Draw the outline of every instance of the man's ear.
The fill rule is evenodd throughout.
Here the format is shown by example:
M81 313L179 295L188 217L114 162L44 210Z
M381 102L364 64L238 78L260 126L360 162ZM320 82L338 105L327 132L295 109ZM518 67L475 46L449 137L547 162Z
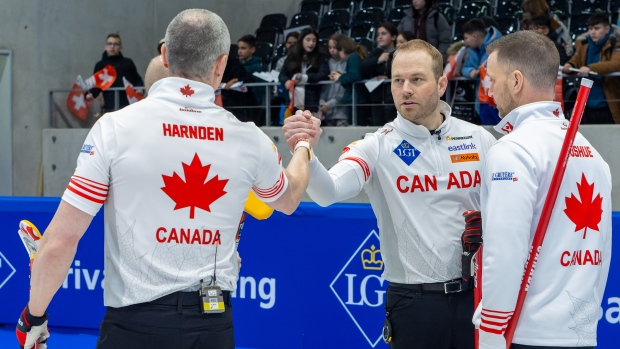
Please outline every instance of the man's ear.
M256 47L254 46L255 47L251 47L250 50L253 55L256 51Z
M522 72L518 70L514 70L510 75L511 76L513 81L512 82L510 87L512 91L515 95L521 92L523 89L525 83L524 78L524 76Z
M163 45L162 43L161 51L162 61L165 68L169 68L168 64L167 55L167 48L165 42Z
M448 78L442 75L438 80L438 93L440 97L444 94L446 90L448 85Z
M228 56L229 55L224 54L219 57L216 61L214 68L211 74L211 84L210 84L215 90L219 86L222 80L225 68L227 64Z

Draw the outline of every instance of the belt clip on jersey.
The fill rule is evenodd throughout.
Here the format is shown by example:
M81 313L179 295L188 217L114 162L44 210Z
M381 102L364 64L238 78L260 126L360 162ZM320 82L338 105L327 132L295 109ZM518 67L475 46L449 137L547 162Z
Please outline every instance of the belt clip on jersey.
M200 284L200 288L198 292L201 299L200 303L201 305L201 312L204 314L222 313L225 312L225 307L222 290L216 283L217 244L216 246L214 268L214 273L211 284L207 286L201 278Z

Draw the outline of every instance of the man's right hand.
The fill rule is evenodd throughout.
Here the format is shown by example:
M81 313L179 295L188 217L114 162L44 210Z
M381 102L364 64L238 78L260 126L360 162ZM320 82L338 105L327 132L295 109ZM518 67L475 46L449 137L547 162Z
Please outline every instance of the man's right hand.
M89 92L85 94L85 99L88 101L92 101L94 98L92 94L92 93Z
M567 63L563 66L562 71L564 73L570 73L571 71L572 65L568 63Z
M298 139L310 137L310 141L313 147L315 147L323 130L320 127L321 120L312 116L311 112L307 110L305 111L298 110L295 114L285 119L283 127L282 128L289 148L292 152Z
M474 79L479 77L479 71L477 69L473 69L470 73L470 77Z
M33 316L30 312L28 306L26 306L20 315L16 328L16 335L21 349L46 349L47 347L46 343L47 339L50 335L47 325L48 315L46 314L40 317Z

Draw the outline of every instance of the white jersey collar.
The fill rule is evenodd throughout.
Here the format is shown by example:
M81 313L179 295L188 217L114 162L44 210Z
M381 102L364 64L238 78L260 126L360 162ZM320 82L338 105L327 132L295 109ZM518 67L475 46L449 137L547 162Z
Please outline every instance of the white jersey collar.
M541 119L565 119L560 102L535 102L518 107L505 116L494 128L498 132L504 134L508 134L518 127L522 123L532 120Z
M401 113L397 113L397 118L393 122L394 126L406 134L413 137L422 138L429 138L432 136L428 129L424 126L415 124L406 119L399 114ZM440 111L445 117L444 122L435 130L435 134L439 135L447 133L451 124L451 109L449 105L443 101L439 100L439 107Z
M149 92L149 97L161 99L177 104L184 107L203 108L213 104L215 100L214 89L210 86L204 83L179 77L169 77L160 80L153 84Z

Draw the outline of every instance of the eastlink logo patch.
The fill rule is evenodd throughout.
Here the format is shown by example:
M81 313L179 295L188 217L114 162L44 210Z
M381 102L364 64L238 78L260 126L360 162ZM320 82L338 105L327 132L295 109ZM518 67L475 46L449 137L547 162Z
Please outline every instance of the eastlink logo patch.
M95 146L94 145L84 144L82 147L80 152L82 153L86 153L92 155L94 154L94 150Z
M453 137L449 136L446 136L446 141L464 140L471 139L474 137L471 135L468 136L457 136Z
M404 162L409 166L410 164L414 162L421 153L422 152L418 150L409 143L407 141L403 140L399 146L395 150L394 148L394 153Z
M496 172L492 174L492 181L517 181L518 179L514 176L514 172Z
M450 146L448 147L448 151L452 151L450 152L456 151L473 150L477 150L476 144L472 142L473 143L466 144L468 143L463 143L463 144L456 146Z

